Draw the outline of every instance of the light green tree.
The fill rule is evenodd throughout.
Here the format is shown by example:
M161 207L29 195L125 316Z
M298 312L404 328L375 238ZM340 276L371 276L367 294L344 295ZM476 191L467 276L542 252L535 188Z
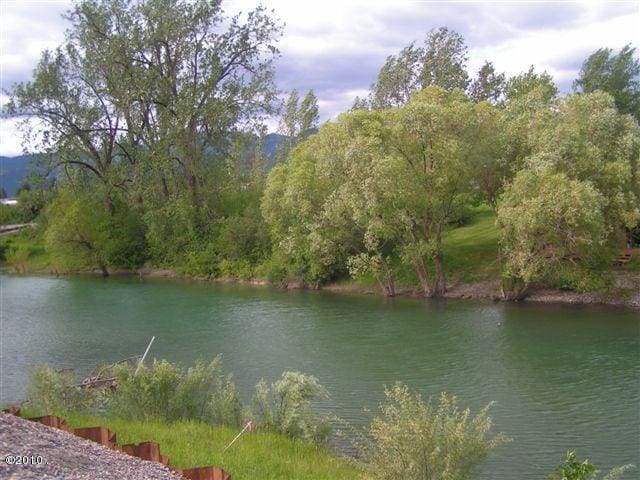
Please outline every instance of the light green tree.
M488 413L491 403L474 415L468 408L460 408L458 398L442 393L438 401L425 402L419 394L412 395L406 385L398 384L385 390L386 401L380 406L380 414L374 418L366 433L369 439L358 447L375 476L382 479L432 480L449 479L464 480L472 478L492 450L508 440L504 434L492 434L492 420Z
M603 212L607 227L612 235L621 236L623 227L635 227L640 217L640 200L637 195L638 157L640 150L640 128L630 117L618 113L612 97L603 91L590 94L566 96L558 101L554 108L555 112L544 124L539 135L531 139L534 156L527 162L533 166L548 165L556 171L566 174L568 178L591 183L604 199Z
M460 207L470 201L473 149L473 141L477 134L478 125L472 102L459 90L448 92L438 87L429 87L415 94L406 106L387 112L389 150L403 167L397 190L397 209L405 224L405 237L404 248L405 256L413 266L420 281L423 292L429 296L442 295L446 290L445 274L442 250L442 236L447 223L456 217Z
M600 272L592 268L598 261L597 253L605 243L608 234L603 213L604 198L590 183L569 179L564 173L555 173L549 169L536 170L523 170L519 172L502 197L498 209L498 223L501 229L501 250L503 266L503 293L506 298L520 299L527 293L527 289L532 282L545 282L576 289L589 289L600 277Z
M298 93L294 88L291 92L286 103L279 127L279 133L285 137L279 145L276 154L276 158L278 162L284 162L295 145L309 137L318 127L319 116L318 101L312 90L309 90L302 101L300 102Z

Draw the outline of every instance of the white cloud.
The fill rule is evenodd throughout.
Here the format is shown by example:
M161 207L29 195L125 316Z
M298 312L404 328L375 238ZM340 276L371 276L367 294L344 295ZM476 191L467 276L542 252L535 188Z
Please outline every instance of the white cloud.
M531 64L539 71L545 70L553 76L556 83L566 87L576 78L581 63L589 54L602 47L612 48L616 50L635 40L634 32L640 31L640 17L636 14L629 14L602 21L594 21L566 29L541 29L524 32L499 44L470 50L470 71L475 72L485 60L492 61L497 70L506 72L507 76L516 75L528 69Z
M21 135L18 130L17 125L18 121L14 119L1 118L0 121L0 156L17 156L22 154L21 139Z

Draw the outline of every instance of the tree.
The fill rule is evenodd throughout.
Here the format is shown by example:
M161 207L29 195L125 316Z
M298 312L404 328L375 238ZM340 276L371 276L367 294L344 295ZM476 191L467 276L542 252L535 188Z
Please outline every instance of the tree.
M117 157L121 154L118 143L126 127L121 121L115 102L110 94L105 74L90 58L83 55L83 49L71 35L65 45L54 52L45 51L35 70L33 80L24 84L18 84L8 105L9 114L28 118L23 124L25 139L38 149L51 154L45 157L51 160L51 169L61 166L68 168L80 167L92 173L99 181L103 190L103 204L106 211L112 212L111 196L113 187L122 186L122 180L114 174L117 167ZM34 116L39 122L28 122Z
M510 102L518 98L522 98L537 88L541 94L543 100L549 102L555 98L558 92L551 76L545 72L539 74L534 71L534 66L532 65L527 72L521 73L520 75L512 77L506 82L505 93L506 99Z
M521 299L532 282L545 282L585 291L598 282L601 273L592 267L598 260L597 254L606 241L607 232L603 210L604 199L590 183L570 179L564 174L545 169L541 171L521 170L502 196L498 209L498 223L501 229L500 245L503 264L503 293L506 298Z
M424 59L424 50L412 43L401 50L397 56L388 56L385 63L379 71L376 82L371 87L369 102L373 108L378 109L401 106L407 102L413 92L421 88L420 76Z
M424 47L417 47L413 43L402 49L397 56L389 56L379 72L376 82L370 88L368 104L371 108L378 109L401 106L408 102L412 93L428 86L438 86L450 91L456 88L465 91L469 83L469 79L466 69L467 54L468 50L461 35L445 27L440 27L429 32L424 43ZM354 106L360 108L363 100L359 99Z
M512 178L517 170L519 163L517 158L513 158L518 150L512 150L514 146L513 138L510 134L508 116L504 110L485 101L476 104L474 108L478 124L478 129L474 140L473 159L468 167L473 171L471 181L477 191L495 212L497 208L497 204L504 187Z
M574 92L589 93L599 90L606 92L614 97L616 106L621 113L632 114L640 123L640 62L635 56L636 49L628 44L615 56L612 49L604 48L598 50L592 54L584 61L578 78L573 82Z
M420 76L421 84L423 88L431 85L438 86L450 91L456 88L465 91L469 83L469 78L466 68L468 49L461 35L445 27L431 30L425 41L425 48L422 69Z
M476 78L471 83L469 90L470 98L475 102L487 101L493 104L498 102L504 93L505 85L505 73L497 74L493 65L491 62L486 61L479 70Z
M404 217L406 230L405 255L413 266L420 281L423 292L429 296L440 296L446 291L445 273L442 249L442 237L444 229L448 222L457 217L460 207L470 201L472 187L470 162L473 157L473 141L477 133L477 121L472 102L459 90L448 92L438 87L429 87L415 94L406 106L388 112L387 122L390 130L388 138L389 149L404 168L397 170L403 174L398 183L396 207ZM430 273L431 262L434 272Z
M316 284L346 272L347 258L354 252L354 233L347 223L325 218L327 199L347 180L347 176L344 152L348 150L351 140L349 132L341 126L341 116L337 122L325 124L318 133L295 147L291 152L287 162L277 165L269 174L261 206L264 217L269 227L275 255L283 264L282 280L292 279Z
M280 144L275 157L281 162L285 161L293 147L305 139L314 132L318 125L318 102L312 90L309 90L300 105L298 91L292 90L286 103L283 115L280 122L279 132L286 137Z
M169 172L179 171L185 180L190 202L198 209L201 202L199 190L203 187L203 169L208 158L225 155L234 137L233 133L240 127L249 127L274 110L276 91L273 81L273 58L278 53L274 44L282 29L261 7L243 17L239 14L229 19L225 18L219 2L200 0L193 2L169 0L150 0L134 8L136 23L131 34L135 40L128 61L134 65L133 77L138 91L149 92L144 98L145 107L139 110L144 113L142 124L152 127L149 144L159 143L160 149L153 150L165 160Z
M548 165L555 171L566 175L569 179L590 182L602 196L604 201L602 208L608 231L613 237L620 236L624 227L633 228L640 218L640 200L637 195L638 164L637 160L640 153L640 128L631 118L618 112L612 97L604 92L596 92L591 94L571 95L558 100L554 107L555 112L543 124L538 135L530 139L533 155L527 162L535 168L541 165Z
M281 31L280 26L262 8L226 20L218 1L150 0L144 2L85 0L75 6L69 17L72 23L64 46L53 52L45 52L31 82L16 87L10 109L13 114L39 117L42 121L31 126L40 133L45 149L54 153L58 164L87 168L104 184L106 209L113 189L134 181L141 182L136 188L141 196L153 186L149 180L159 179L162 200L168 200L172 186L176 195L185 189L196 210L200 208L206 161L223 156L227 152L237 130L250 127L273 109L276 97L272 61L277 52L274 44Z
M372 275L378 281L384 296L395 296L394 272L398 249L401 244L404 231L403 214L397 207L397 195L402 191L403 165L395 161L390 154L385 133L388 129L383 111L360 111L341 116L336 124L347 141L342 149L334 151L334 160L339 162L344 175L341 183L327 199L324 205L323 218L329 225L341 227L339 231L351 232L356 242L347 260L349 272L353 277Z
M317 129L319 120L319 112L318 101L312 90L309 90L302 101L298 114L299 116L299 130L298 137L300 141L304 140L307 138Z
M358 448L377 478L385 479L430 480L448 479L465 480L470 479L495 447L509 440L502 434L492 435L492 421L488 413L491 403L473 416L469 408L462 410L456 397L442 393L438 402L431 401L425 402L419 394L412 395L406 385L396 384L393 388L385 389L386 400L380 407L380 415L375 417L366 431L368 439Z
M72 192L69 188L61 190L56 198L49 206L47 210L48 223L45 238L47 248L52 254L56 266L62 270L76 271L98 267L104 277L109 275L108 268L112 266L134 268L142 264L145 259L145 247L144 232L139 218L120 201L114 197L114 213L108 213L99 207L99 199L90 191Z

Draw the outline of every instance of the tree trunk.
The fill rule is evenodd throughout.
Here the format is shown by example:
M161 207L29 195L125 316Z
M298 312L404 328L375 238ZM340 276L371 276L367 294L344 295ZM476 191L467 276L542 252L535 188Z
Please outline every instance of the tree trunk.
M381 262L384 270L386 286L385 284L385 295L389 297L395 297L395 288L392 270L389 267L386 261L382 257Z
M443 263L443 259L441 251L441 225L436 225L436 244L437 252L434 256L435 278L434 284L431 292L431 296L434 297L442 296L446 291L446 284Z
M446 286L442 255L437 253L434 257L435 275L435 280L432 288L430 294L431 297L438 297L443 295L446 291Z
M101 275L104 277L108 277L109 275L109 273L106 266L102 260L99 260L98 263L99 263L99 267L101 271Z
M507 278L503 278L501 286L501 292L503 300L512 301L519 301L523 300L526 296L528 292L528 285L520 279L515 277L511 276Z
M114 213L114 209L112 199L109 191L105 187L105 191L103 197L103 206L105 210L109 215L113 215Z
M424 294L428 296L430 295L431 287L428 276L428 272L423 258L421 256L417 256L413 263L414 263L414 270L415 270L420 282L421 288Z

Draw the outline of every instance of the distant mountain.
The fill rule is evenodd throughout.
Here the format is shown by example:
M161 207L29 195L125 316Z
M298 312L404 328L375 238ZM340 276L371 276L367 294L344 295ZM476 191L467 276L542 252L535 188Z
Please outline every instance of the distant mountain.
M36 156L29 155L22 155L15 157L10 157L0 156L0 187L4 188L5 191L9 197L15 196L16 193L22 184L23 180L29 172L29 166Z

